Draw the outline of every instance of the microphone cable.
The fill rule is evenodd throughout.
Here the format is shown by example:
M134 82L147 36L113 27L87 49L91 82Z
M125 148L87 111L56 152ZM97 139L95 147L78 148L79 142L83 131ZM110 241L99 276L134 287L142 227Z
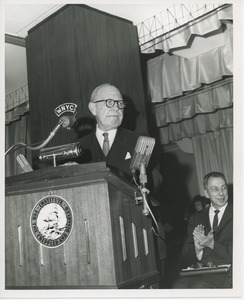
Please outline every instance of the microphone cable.
M165 237L164 239L160 234L160 230L159 227L158 222L157 222L155 217L146 200L145 203L154 223L156 227L156 231L152 225L152 230L155 235L156 236L162 240L165 241ZM141 194L143 193L142 190L143 188L139 185L135 176L136 171L134 170L136 169L133 169L131 170L132 174L132 180L138 189L140 190Z

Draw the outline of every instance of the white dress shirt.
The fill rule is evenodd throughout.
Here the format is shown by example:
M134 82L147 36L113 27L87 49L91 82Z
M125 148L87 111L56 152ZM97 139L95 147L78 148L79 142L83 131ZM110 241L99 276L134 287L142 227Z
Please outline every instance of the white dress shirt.
M211 226L212 229L213 225L213 221L215 213L214 211L216 210L212 205L212 203L209 210L209 218ZM218 225L219 225L222 218L225 210L227 206L228 202L225 205L218 209L219 210L218 217ZM200 261L202 259L203 253L203 249L198 255L197 253L197 257Z
M103 145L104 139L103 133L106 132L108 133L109 145L109 149L111 149L113 143L117 132L117 129L113 129L108 131L104 131L99 128L98 127L97 125L96 130L96 136L101 148L102 149L103 149Z
M213 225L213 221L215 213L214 211L216 210L212 205L212 203L209 210L209 216L211 227L211 229ZM222 218L228 202L225 205L218 209L219 210L218 217L218 225L219 225Z

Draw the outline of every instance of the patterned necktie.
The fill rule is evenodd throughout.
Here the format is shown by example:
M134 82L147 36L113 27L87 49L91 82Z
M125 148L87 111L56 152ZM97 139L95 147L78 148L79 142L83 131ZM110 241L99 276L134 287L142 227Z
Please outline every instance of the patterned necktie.
M104 138L103 145L103 152L106 157L109 151L109 144L108 133L106 132L103 133Z
M211 228L215 231L216 231L218 224L218 216L219 210L216 210L214 211L215 213L213 221L213 228Z

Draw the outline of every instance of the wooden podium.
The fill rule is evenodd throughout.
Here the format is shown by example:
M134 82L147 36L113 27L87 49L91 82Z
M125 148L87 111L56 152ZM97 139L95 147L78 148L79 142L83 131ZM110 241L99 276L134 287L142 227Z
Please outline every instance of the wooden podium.
M5 223L5 289L108 289L147 288L159 282L159 274L156 267L154 241L151 218L142 215L142 206L136 204L134 194L135 188L116 175L102 163L81 165L52 167L6 178ZM66 235L62 244L58 245L53 242L48 247L49 239L36 237L34 233L38 232L36 224L40 227L37 218L48 201L52 201L56 196L61 197L64 210L71 211L66 217L69 221L70 229Z

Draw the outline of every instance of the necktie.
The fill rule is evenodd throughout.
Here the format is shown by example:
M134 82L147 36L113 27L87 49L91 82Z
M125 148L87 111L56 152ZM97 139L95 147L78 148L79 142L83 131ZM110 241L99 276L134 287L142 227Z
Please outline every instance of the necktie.
M103 133L104 138L103 145L103 151L105 156L107 156L107 155L109 151L109 144L108 133L106 132Z
M213 221L213 228L211 228L215 231L216 231L218 224L218 216L219 210L216 210L214 211L215 213Z

